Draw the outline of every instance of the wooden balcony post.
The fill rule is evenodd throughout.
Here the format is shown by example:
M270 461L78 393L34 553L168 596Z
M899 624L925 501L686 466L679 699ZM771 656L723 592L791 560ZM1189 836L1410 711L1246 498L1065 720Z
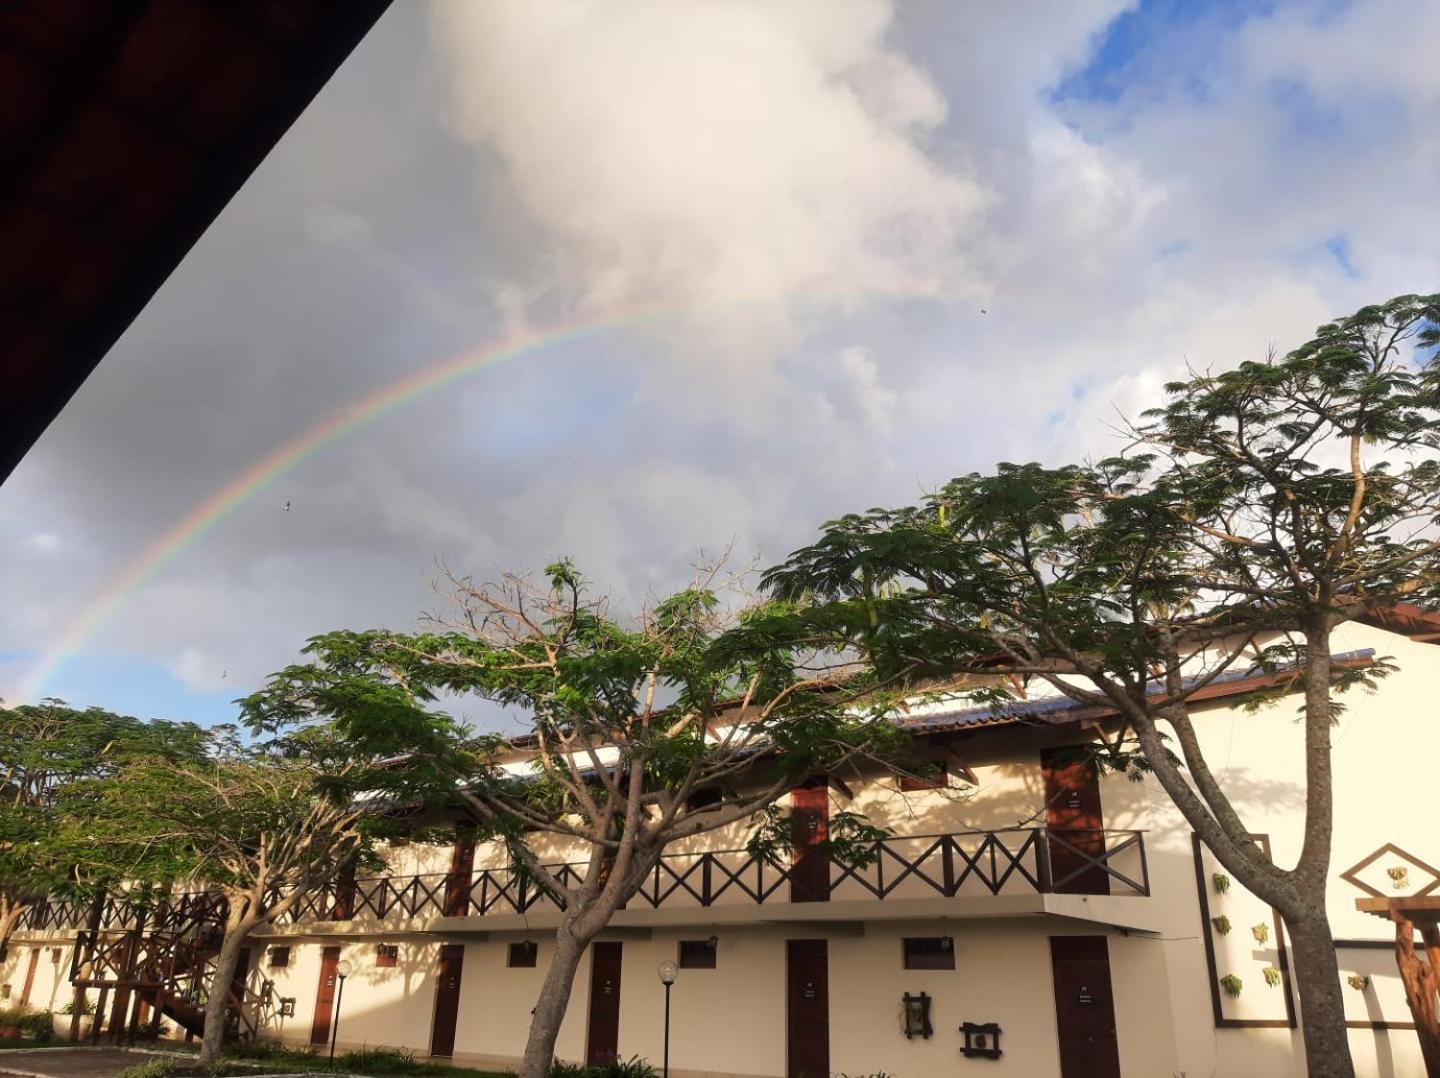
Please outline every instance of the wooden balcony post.
M1041 894L1053 893L1053 881L1049 837L1046 828L1037 828L1034 833L1037 867L1038 889Z
M945 897L954 897L957 889L954 866L954 839L947 834L942 841L942 856L943 892Z

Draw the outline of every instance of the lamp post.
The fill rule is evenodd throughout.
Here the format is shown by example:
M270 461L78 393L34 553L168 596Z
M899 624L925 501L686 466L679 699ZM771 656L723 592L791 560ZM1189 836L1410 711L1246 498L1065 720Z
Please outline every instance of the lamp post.
M670 1023L670 1003L671 989L678 973L678 966L672 961L667 960L661 963L658 969L658 975L665 989L664 1041L663 1046L663 1065L662 1070L663 1078L668 1078L669 1037Z
M332 1024L329 1058L333 1061L334 1058L343 997L343 992L345 981L351 971L349 960L340 960L336 966L336 974L338 978L338 986L335 1007Z

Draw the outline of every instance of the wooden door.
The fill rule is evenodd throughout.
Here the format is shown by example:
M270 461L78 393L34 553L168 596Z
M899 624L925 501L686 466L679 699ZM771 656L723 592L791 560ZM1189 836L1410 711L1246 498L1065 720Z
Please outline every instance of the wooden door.
M431 1055L447 1057L453 1055L458 1016L464 952L464 944L444 944L440 950L434 1016L432 1026Z
M818 847L828 837L829 791L824 779L793 790L791 794L791 820L794 848L791 875L791 902L827 902L830 896L829 861L828 852Z
M1050 937L1062 1078L1120 1078L1115 1016L1106 938L1102 936Z
M28 1007L40 953L40 948L32 946L29 961L21 995L20 1006L22 1010Z
M473 881L474 862L476 846L474 828L460 824L457 828L450 867L446 881L444 916L466 916L469 911L470 888Z
M1105 846L1104 824L1097 771L1091 762L1073 748L1045 750L1041 756L1046 803L1046 826L1053 832L1048 843L1051 882L1055 893L1086 894L1109 894L1109 876L1103 865Z
M590 1003L587 1038L587 1063L593 1065L607 1064L618 1059L618 1035L622 955L622 942L597 942L592 945L592 961Z
M311 1045L326 1045L329 1041L333 1013L338 964L340 956L340 946L323 948L322 959L310 1040Z
M787 940L787 1078L826 1078L829 1074L828 1000L828 957L827 940Z

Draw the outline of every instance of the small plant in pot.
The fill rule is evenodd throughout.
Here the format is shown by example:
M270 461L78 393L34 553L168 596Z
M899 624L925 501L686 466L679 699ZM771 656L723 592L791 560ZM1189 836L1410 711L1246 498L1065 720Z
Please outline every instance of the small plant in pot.
M1242 991L1243 985L1241 978L1232 973L1224 976L1220 978L1219 983L1229 997L1236 998L1240 996Z
M1215 892L1219 895L1223 895L1229 892L1231 882L1230 877L1226 874L1222 872L1216 872L1212 874L1212 881Z
M1211 922L1216 932L1221 935L1227 935L1231 929L1231 923L1228 916L1222 914L1211 918Z
M6 1008L0 1011L0 1039L8 1040L21 1038L24 1032L23 1028L24 1014L19 1008Z
M1278 968L1272 966L1268 966L1263 969L1263 975L1267 985L1271 987L1278 987L1281 982L1281 974Z

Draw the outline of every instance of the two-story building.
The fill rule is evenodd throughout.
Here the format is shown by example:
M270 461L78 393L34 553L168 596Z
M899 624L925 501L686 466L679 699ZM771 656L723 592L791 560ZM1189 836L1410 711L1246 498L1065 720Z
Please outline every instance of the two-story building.
M857 811L894 832L865 868L836 865L804 848L780 867L747 855L743 823L674 848L586 955L556 1048L561 1059L661 1058L666 994L656 970L667 960L679 966L670 996L670 1070L680 1078L885 1073L901 1078L963 1073L1070 1078L1191 1075L1294 1077L1304 1073L1299 1013L1279 917L1220 869L1153 779L1097 774L1073 754L1106 718L1041 693L998 713L961 705L920 707L901 720L941 774L921 781L853 768L789 795L790 807L817 841L832 813ZM514 1065L521 1054L559 916L553 901L511 870L503 852L460 835L450 848L415 843L389 849L387 874L343 883L255 941L246 974L262 1034L298 1044L393 1045L470 1064ZM1337 634L1337 656L1356 665L1387 655L1399 666L1374 694L1351 696L1334 734L1336 827L1329 907L1342 970L1351 1047L1359 1074L1383 1078L1425 1074L1396 966L1392 925L1356 909L1356 900L1440 893L1440 834L1423 766L1439 749L1440 664L1428 638L1440 630L1425 618L1349 625ZM1263 676L1244 670L1210 684L1193 707L1208 760L1257 837L1283 865L1297 856L1304 795L1302 736L1294 698L1253 714L1237 703ZM56 1009L71 998L71 950L86 911L60 906L37 912L11 946L0 979L11 1000ZM556 846L555 864L575 855Z

